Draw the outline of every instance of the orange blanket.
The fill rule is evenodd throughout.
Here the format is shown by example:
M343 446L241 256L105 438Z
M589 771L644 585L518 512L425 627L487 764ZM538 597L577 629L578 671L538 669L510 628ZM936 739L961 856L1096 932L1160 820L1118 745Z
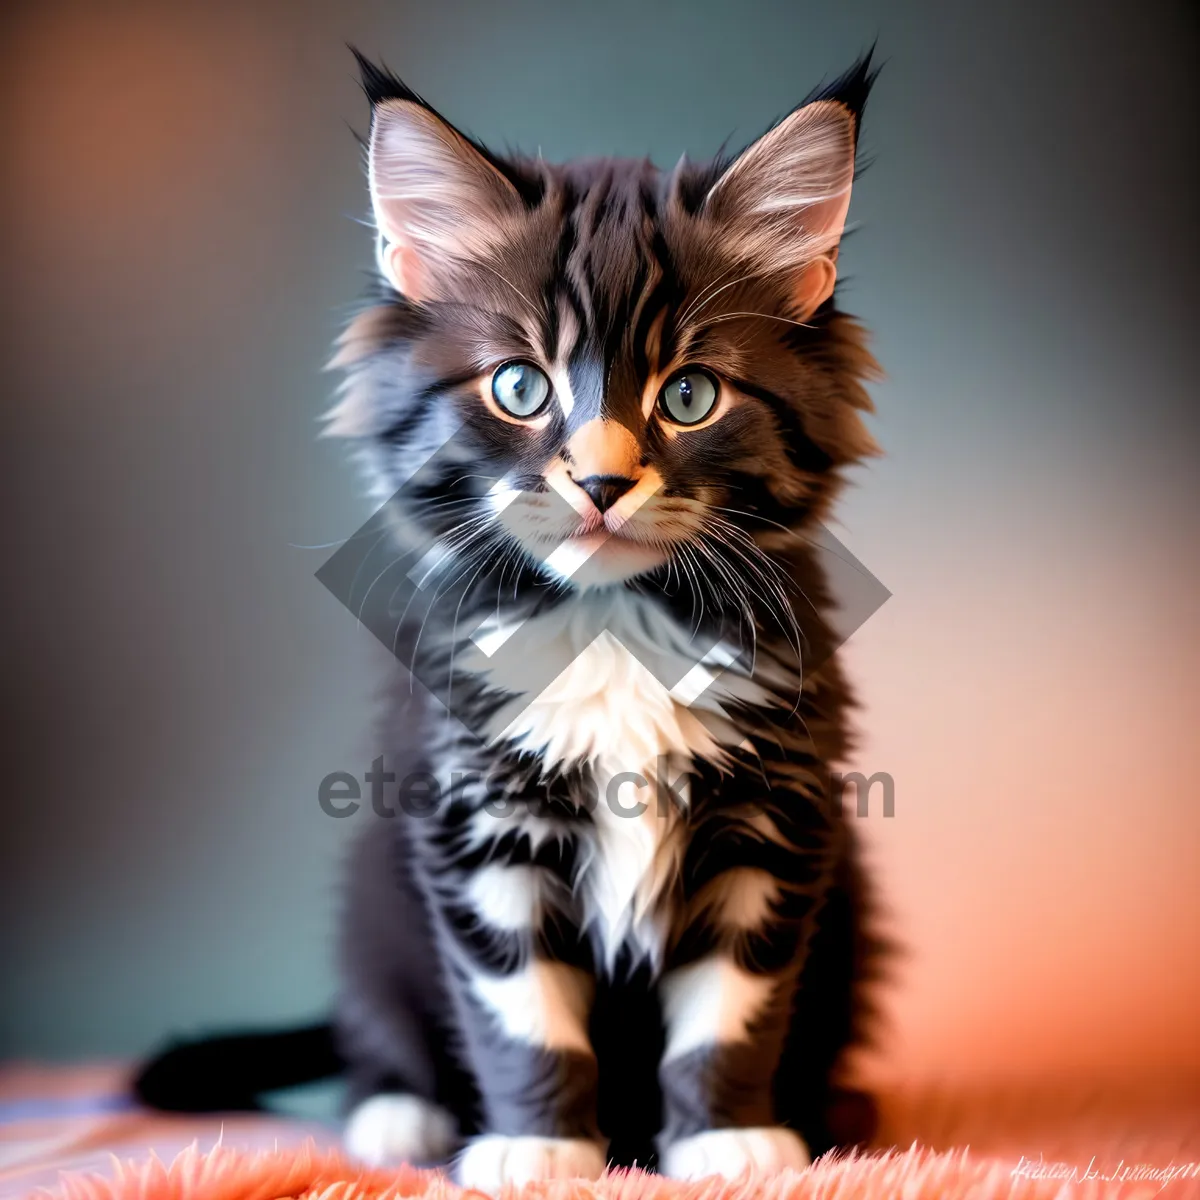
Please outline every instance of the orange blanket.
M978 1089L946 1084L884 1090L878 1151L870 1155L821 1161L808 1171L729 1184L714 1180L686 1186L639 1173L615 1174L595 1184L537 1184L518 1194L542 1200L719 1200L846 1200L868 1198L1001 1200L1042 1197L1129 1200L1200 1200L1200 1080L1157 1080L1106 1086L1071 1084ZM0 1198L54 1195L65 1200L191 1200L370 1200L426 1196L449 1200L466 1195L435 1172L365 1170L339 1154L336 1126L267 1116L179 1117L139 1111L129 1100L122 1067L0 1069Z

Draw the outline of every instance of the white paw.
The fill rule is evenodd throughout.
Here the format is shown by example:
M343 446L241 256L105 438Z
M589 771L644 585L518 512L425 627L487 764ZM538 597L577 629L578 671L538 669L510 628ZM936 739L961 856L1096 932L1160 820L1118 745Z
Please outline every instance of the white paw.
M507 1184L521 1185L540 1179L596 1179L603 1173L606 1163L605 1155L600 1145L590 1140L486 1135L473 1140L458 1160L455 1175L460 1185L491 1192Z
M662 1154L660 1171L671 1178L692 1180L714 1175L730 1179L736 1178L748 1170L772 1172L786 1168L799 1169L809 1166L811 1159L803 1140L791 1130L775 1126L764 1127L709 1130L680 1140L668 1146Z
M344 1144L351 1155L373 1165L440 1162L447 1158L456 1141L455 1121L445 1110L416 1096L405 1094L378 1094L365 1101L353 1110L346 1124L343 1135Z

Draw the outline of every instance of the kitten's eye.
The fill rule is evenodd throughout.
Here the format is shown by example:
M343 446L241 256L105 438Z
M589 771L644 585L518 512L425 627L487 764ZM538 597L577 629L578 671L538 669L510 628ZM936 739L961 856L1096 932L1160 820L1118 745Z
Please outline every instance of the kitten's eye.
M504 411L517 418L528 419L538 414L544 406L550 394L550 383L545 374L535 366L521 362L512 362L503 365L497 369L492 378L492 395L499 407Z
M666 416L674 423L685 426L698 424L711 414L719 395L719 387L715 378L707 372L696 368L691 368L670 380L663 388L659 397L659 404Z

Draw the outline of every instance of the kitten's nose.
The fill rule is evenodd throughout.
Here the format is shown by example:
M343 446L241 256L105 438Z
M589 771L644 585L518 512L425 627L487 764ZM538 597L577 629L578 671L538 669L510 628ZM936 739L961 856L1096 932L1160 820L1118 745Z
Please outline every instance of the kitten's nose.
M622 475L607 475L597 474L573 481L588 495L599 512L603 513L613 506L622 496L635 486L635 480Z

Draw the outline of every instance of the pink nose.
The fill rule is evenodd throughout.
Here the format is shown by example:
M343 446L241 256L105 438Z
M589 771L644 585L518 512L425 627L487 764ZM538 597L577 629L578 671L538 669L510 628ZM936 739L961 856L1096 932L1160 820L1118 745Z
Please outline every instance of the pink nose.
M635 480L621 475L593 475L573 481L588 495L599 512L604 513L635 485Z

